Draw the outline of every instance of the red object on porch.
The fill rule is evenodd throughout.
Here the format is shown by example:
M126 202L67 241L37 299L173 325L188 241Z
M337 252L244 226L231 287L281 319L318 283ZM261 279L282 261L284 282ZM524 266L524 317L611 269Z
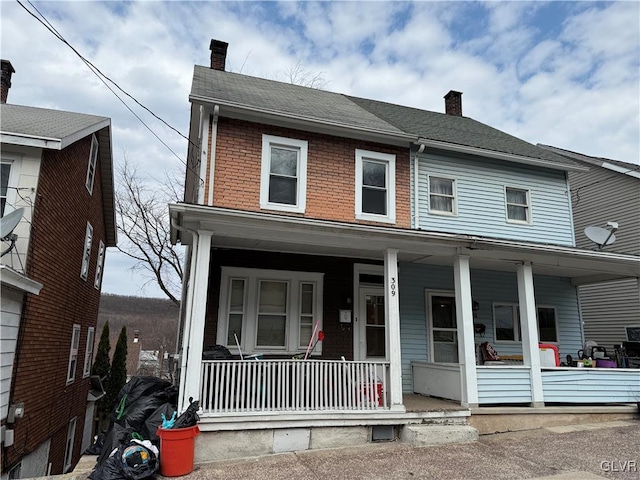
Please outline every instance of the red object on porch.
M556 345L539 343L541 366L545 367L554 366L553 364L554 362L556 367L560 366L559 348ZM549 358L553 355L553 359Z
M199 433L199 427L196 425L192 427L169 429L158 428L157 434L160 439L160 475L167 477L182 476L194 471L194 458L195 438Z
M379 406L383 407L383 386L381 382L376 382L374 383L366 383L362 384L363 393L366 401ZM373 386L375 388L370 388Z

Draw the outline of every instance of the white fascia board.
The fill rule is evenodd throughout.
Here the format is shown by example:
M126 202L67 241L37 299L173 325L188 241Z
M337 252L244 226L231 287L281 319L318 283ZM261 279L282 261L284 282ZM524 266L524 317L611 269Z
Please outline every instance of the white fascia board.
M523 156L468 146L433 140L423 139L419 139L417 145L424 145L429 148L432 148L459 153L477 156L481 156L501 160L530 165L537 166L564 171L588 171L588 168L577 165L571 166L560 165L547 160Z
M41 148L45 149L60 150L62 149L61 144L61 140L59 139L47 137L17 134L17 133L0 132L0 143L5 144Z
M199 96L191 95L188 99L193 103L208 105L220 105L220 115L249 121L274 123L275 120L278 125L299 129L306 126L310 131L335 135L350 138L359 138L386 143L399 146L407 146L411 143L416 142L416 135L408 134L398 131L380 130L328 121L326 119L310 117L254 107L227 101L221 101Z
M16 271L5 265L0 265L0 274L1 282L3 287L8 287L28 293L38 295L44 284L39 283Z
M61 147L64 148L89 135L96 132L105 127L111 127L111 122L109 118L105 118L105 119L97 123L83 129L77 131L72 134L65 137L61 139Z
M604 168L623 174L636 178L640 179L640 166L633 164L629 164L629 169L618 165L611 164L607 162L603 162L601 166Z

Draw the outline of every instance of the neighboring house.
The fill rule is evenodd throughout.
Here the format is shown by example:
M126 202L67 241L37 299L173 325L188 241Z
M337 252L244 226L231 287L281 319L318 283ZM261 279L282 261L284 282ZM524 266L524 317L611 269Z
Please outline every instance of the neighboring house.
M640 165L627 163L604 158L597 158L551 146L541 145L539 146L587 166L589 170L585 172L570 172L569 179L572 196L572 206L577 246L589 249L598 248L585 234L585 228L589 226L606 227L608 222L616 222L619 226L614 234L616 239L615 244L604 246L604 251L630 254L640 256ZM640 341L640 285L637 278L580 286L579 291L580 301L586 341L595 341L613 353L614 345L619 345L626 341Z
M24 207L24 215L14 232L18 237L15 247L2 258L2 478L39 477L69 471L77 462L82 452L91 442L91 422L96 395L90 373L105 251L116 243L111 148L111 123L109 118L62 111L5 104L13 70L9 62L2 60L2 103L0 107L0 126L3 216L20 207ZM3 252L9 244L2 241Z
M211 41L211 68L195 66L190 100L192 105L185 202L169 205L173 239L189 247L181 335L180 409L199 398L201 407L198 460L211 460L238 437L221 435L227 430L247 430L242 452L253 454L338 444L346 428L359 429L364 438L376 438L376 427L404 425L424 419L405 407L404 397L414 392L455 400L463 408L499 404L543 405L558 402L631 401L640 388L637 372L545 368L538 342L553 343L564 357L580 349L584 341L576 287L604 275L614 278L640 277L640 260L632 256L576 248L566 172L587 170L581 164L528 143L462 115L461 93L452 91L445 98L445 114L338 94L224 71L227 43ZM476 360L477 344L489 340L501 354L521 357L521 365L480 365ZM307 361L291 358L305 352L316 328L325 334ZM235 355L233 360L222 359L219 344ZM262 361L239 360L251 354L261 355ZM605 376L619 391L603 386Z

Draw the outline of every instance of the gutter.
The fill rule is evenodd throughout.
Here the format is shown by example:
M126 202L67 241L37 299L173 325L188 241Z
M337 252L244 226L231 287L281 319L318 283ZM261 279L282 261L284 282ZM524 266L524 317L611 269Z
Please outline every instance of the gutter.
M216 152L217 130L219 114L219 104L214 106L213 114L209 120L213 122L211 132L211 143L209 169L210 167L209 182L209 188L207 198L208 202L206 203L210 206L214 205L213 199L215 170ZM208 125L207 123L207 136L208 134Z

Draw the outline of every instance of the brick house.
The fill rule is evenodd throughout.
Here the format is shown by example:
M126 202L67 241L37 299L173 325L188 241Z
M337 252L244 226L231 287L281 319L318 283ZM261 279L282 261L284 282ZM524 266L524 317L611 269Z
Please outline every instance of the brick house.
M73 468L85 448L90 444L95 392L92 388L90 372L106 247L116 244L111 146L111 123L109 118L62 111L6 104L13 68L9 62L2 60L2 103L0 107L0 125L3 216L23 207L22 219L14 231L17 236L15 247L2 257L2 475L17 478L34 477L63 473Z
M169 205L173 239L188 247L181 335L180 408L188 406L189 398L200 399L202 408L196 460L205 461L233 456L235 446L246 455L350 444L396 434L439 416L449 422L473 420L473 411L489 405L514 404L538 408L554 402L579 402L631 401L629 392L640 391L636 372L579 372L543 362L539 343L551 344L563 357L578 350L584 342L576 287L602 277L623 278L640 276L639 259L627 255L588 251L575 246L567 172L585 170L581 165L462 115L461 92L447 93L444 114L298 86L224 71L227 43L211 41L211 67L195 66L190 98L191 120L184 202ZM432 412L406 408L414 394L450 399L459 407L456 412ZM487 340L517 365L485 364L477 356L477 346ZM605 374L620 388L614 397L598 383ZM319 329L325 336L305 361L294 357L305 356ZM220 359L218 344L227 348L234 358Z

